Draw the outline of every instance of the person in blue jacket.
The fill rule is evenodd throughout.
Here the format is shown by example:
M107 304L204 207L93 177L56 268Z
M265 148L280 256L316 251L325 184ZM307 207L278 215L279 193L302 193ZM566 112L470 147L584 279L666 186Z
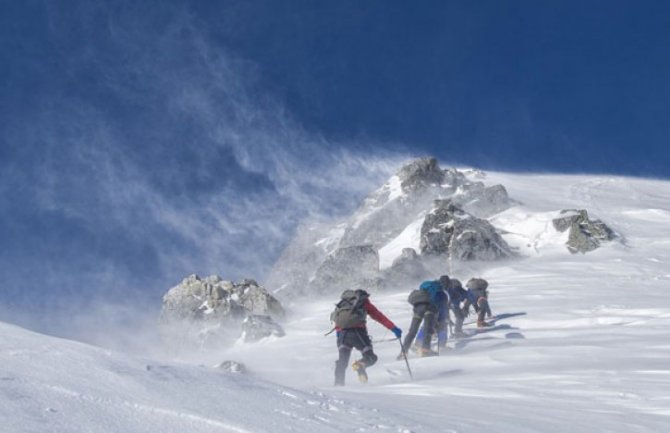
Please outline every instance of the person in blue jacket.
M439 281L424 281L417 290L412 291L407 301L413 305L413 315L409 330L403 342L403 349L398 358L404 357L414 340L421 324L423 323L424 331L422 338L421 346L418 352L420 356L433 356L438 354L431 349L431 342L435 324L441 305L446 303L446 296Z
M438 299L437 306L437 317L434 324L435 332L437 335L437 341L438 353L442 352L446 348L448 339L448 325L450 321L448 295L446 294L450 284L450 280L448 276L444 275L438 280L443 291L442 292ZM425 333L424 327L421 327L416 337L416 344L423 340Z

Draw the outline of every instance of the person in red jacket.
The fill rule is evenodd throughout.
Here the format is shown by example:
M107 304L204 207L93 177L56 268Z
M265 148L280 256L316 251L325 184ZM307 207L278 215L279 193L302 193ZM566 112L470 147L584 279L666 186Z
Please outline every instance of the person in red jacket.
M366 369L375 364L378 358L373 350L372 343L367 331L366 322L368 315L373 319L392 331L399 340L403 332L397 326L374 306L369 299L369 294L364 290L346 290L342 293L340 301L331 315L331 319L335 324L339 356L335 366L335 386L344 386L346 369L351 355L352 349L355 348L361 352L362 358L352 363L352 368L356 371L361 382L366 383L368 378Z

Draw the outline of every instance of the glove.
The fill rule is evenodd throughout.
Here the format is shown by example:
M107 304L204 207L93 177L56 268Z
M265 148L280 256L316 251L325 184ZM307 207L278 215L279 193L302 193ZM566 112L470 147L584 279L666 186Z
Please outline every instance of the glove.
M402 334L402 330L400 329L401 328L395 327L391 329L391 332L399 339L400 339Z

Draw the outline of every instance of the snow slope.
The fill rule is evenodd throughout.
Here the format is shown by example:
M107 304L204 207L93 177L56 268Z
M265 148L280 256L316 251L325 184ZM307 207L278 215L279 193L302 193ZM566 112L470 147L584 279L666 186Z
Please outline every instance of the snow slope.
M184 356L162 361L141 359L73 342L35 334L10 325L0 325L0 423L3 432L312 432L345 431L436 432L662 432L670 430L670 234L670 182L607 176L526 175L488 172L487 183L502 183L520 204L490 219L527 258L494 265L482 272L490 283L492 309L499 317L493 329L464 340L451 341L444 357L410 360L415 380L410 382L404 362L394 360L400 348L386 329L373 322L369 327L380 361L369 370L370 382L366 385L356 382L350 370L346 388L332 388L334 361L336 357L335 337L322 335L329 329L328 316L336 299L309 303L285 325L288 336L251 345L240 344L216 354ZM624 243L612 243L586 255L571 255L550 223L552 213L564 208L587 208L591 216L602 219L623 236ZM404 293L373 293L372 301L404 330L409 324L411 313ZM209 367L228 358L243 362L254 374L236 375ZM463 281L472 275L454 275Z

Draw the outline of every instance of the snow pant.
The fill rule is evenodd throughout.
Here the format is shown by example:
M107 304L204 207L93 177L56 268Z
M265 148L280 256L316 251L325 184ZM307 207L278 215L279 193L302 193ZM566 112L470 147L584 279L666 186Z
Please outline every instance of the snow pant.
M406 353L409 349L415 338L422 322L423 322L424 332L422 343L422 348L426 349L430 349L431 341L434 330L434 323L437 313L437 309L433 304L414 304L412 321L404 340L403 347Z
M437 340L438 348L445 348L448 340L448 317L443 320L438 320L435 328L435 332L437 332ZM418 332L416 336L416 343L422 344L425 333L423 325Z
M478 322L484 322L486 316L490 316L492 315L488 301L486 298L482 296L477 300L478 312Z
M451 309L454 314L454 334L458 334L463 332L463 325L465 317L465 316L462 310L456 305L451 305Z
M349 328L338 331L337 336L337 345L339 354L339 358L335 364L335 385L344 385L345 381L345 374L350 358L353 347L361 352L362 358L356 362L363 363L366 368L373 365L377 362L378 357L373 351L372 343L366 328Z

